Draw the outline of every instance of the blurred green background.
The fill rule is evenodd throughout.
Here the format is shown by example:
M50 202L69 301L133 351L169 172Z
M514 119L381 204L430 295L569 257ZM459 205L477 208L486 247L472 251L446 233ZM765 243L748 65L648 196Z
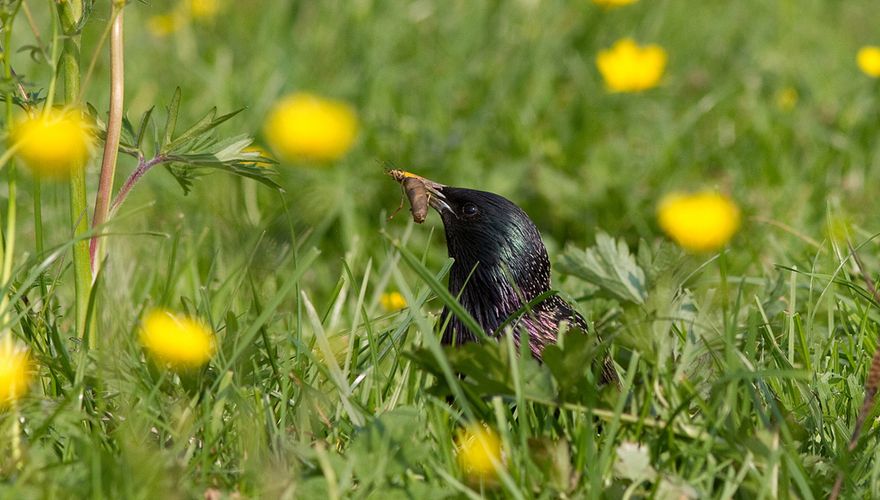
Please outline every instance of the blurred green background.
M182 121L193 120L215 105L223 112L245 107L243 114L224 126L224 133L251 132L260 140L262 122L270 105L285 92L306 91L347 101L357 110L361 124L357 146L336 165L279 165L283 196L257 187L261 216L270 219L286 203L300 232L316 227L323 250L340 255L356 240L367 248L374 246L385 214L398 206L399 190L381 171L388 164L408 169L444 183L498 192L526 208L553 247L569 242L585 245L599 228L633 241L659 236L653 215L658 198L667 191L717 187L732 194L748 215L783 222L821 240L827 205L858 215L874 213L877 153L878 85L855 66L855 52L876 35L869 1L696 2L650 1L608 10L584 1L522 1L506 2L332 2L218 2L215 14L182 22L174 32L157 36L149 20L178 8L174 2L133 3L126 13L126 109L133 121L151 105L165 106L178 85L183 91ZM200 181L191 195L184 198L171 176L154 171L129 202L128 210L153 200L156 204L126 220L144 229L165 230L172 224L209 229L228 249L251 233L242 229L265 222L244 217L242 181L215 174ZM606 93L594 62L597 52L625 36L666 48L670 59L661 87L638 94ZM769 258L768 251L789 238L785 232L749 219L738 243ZM100 110L106 110L106 59L100 59L86 98ZM23 52L15 63L31 81L41 81L45 68L30 68ZM105 26L97 20L86 26L84 55ZM106 21L106 6L99 5L95 18ZM407 219L400 215L392 224L398 229Z
M494 406L484 394L484 418L508 417L513 438L571 441L573 471L554 492L597 492L608 485L617 446L623 438L651 445L651 464L695 486L701 495L741 492L741 498L785 496L785 485L801 480L794 496L825 495L847 441L876 335L876 312L865 305L859 276L842 278L839 248L827 243L829 230L845 226L859 243L877 231L880 82L859 71L855 53L864 45L879 43L875 0L701 1L642 0L618 9L603 9L586 0L453 1L217 1L216 10L197 17L192 10L169 29L167 16L188 2L132 2L125 7L126 111L133 121L154 104L160 119L177 86L183 93L180 123L193 122L215 105L221 113L246 108L220 129L220 135L252 134L263 147L262 125L269 108L282 94L303 91L348 102L361 121L356 146L338 162L277 165L282 192L221 173L201 177L187 197L169 174L157 168L138 185L114 224L100 296L100 326L108 346L92 354L85 384L96 406L83 409L72 390L65 399L33 397L25 411L34 426L47 414L46 437L32 448L20 491L157 496L185 483L191 496L210 486L271 496L296 474L318 481L331 469L358 494L352 466L370 469L377 452L356 438L363 428L340 411L341 393L313 342L323 327L337 346L361 348L361 357L346 374L359 383L352 396L371 420L403 405L417 417L403 419L421 433L405 450L418 450L438 465L396 475L424 488L455 484L440 472L457 475L450 436L462 415L443 400L424 395L431 372L403 355L428 335L438 299L392 316L377 305L380 293L407 288L431 298L415 268L404 266L383 230L438 273L447 260L440 221L431 213L424 227L415 227L405 210L387 220L402 199L400 189L382 170L393 165L446 184L498 192L525 208L542 232L554 263L566 244L585 249L601 230L630 244L664 241L654 215L659 199L669 191L711 188L730 194L743 210L743 226L720 265L708 261L704 277L659 272L656 303L687 295L702 321L679 328L656 311L599 300L578 304L609 319L615 358L621 368L642 353L627 410L634 414L618 434L596 432L593 415L529 403L533 418L514 419L515 406ZM140 312L153 304L191 309L213 324L228 346L276 297L280 302L258 341L233 366L217 360L199 381L160 378L147 368L135 336ZM596 54L625 36L664 47L670 59L660 87L636 94L608 93L595 64ZM47 247L70 241L66 184L44 185ZM851 473L865 496L880 494L876 436ZM32 253L32 179L19 175L19 248ZM694 363L666 366L619 340L635 332ZM523 448L510 455L518 486L528 493L546 483ZM102 52L84 98L104 114L107 107L108 58ZM33 90L46 88L50 70L22 49L12 63ZM83 60L86 65L108 20L108 2L100 2L83 34ZM63 332L68 332L72 289L67 268L54 266L62 281L54 305ZM287 295L277 292L298 279L295 261L313 246L322 252ZM29 2L43 39L52 32L43 4ZM34 37L20 18L14 36L19 48ZM584 294L584 284L567 279L559 287L571 295ZM122 157L117 183L135 167L131 158ZM641 425L655 417L691 427ZM97 184L97 159L87 173L91 194ZM880 267L870 245L863 253L872 270ZM365 306L357 299L359 280L367 281ZM591 467L600 449L605 470ZM380 347L388 358L367 361ZM311 299L321 320L307 316ZM694 269L711 255L688 260ZM365 331L364 317L375 323L376 331Z

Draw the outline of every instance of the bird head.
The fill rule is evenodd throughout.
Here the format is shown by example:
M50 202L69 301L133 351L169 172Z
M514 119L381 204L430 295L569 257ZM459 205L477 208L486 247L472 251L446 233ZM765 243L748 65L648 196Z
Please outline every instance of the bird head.
M449 290L455 295L460 295L460 301L487 331L493 331L510 315L531 299L550 288L550 265L547 252L537 228L525 212L510 200L491 192L448 186L416 176L423 181L428 204L438 212L444 225L448 255L455 260L450 271ZM408 192L414 210L420 201L414 198L421 194Z
M444 225L448 252L455 261L453 268L458 267L458 272L483 280L488 278L497 283L508 280L528 298L549 289L549 260L540 234L532 221L522 209L507 199L495 193L463 188L445 186L439 190L443 197L432 198L430 204L439 214Z

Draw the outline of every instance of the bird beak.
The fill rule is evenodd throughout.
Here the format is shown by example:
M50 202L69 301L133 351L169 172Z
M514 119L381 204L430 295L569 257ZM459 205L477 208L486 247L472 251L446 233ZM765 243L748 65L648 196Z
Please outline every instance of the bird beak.
M423 204L424 200L417 199L421 196L427 196L427 203L442 215L444 210L454 214L454 211L448 203L445 196L442 191L445 185L439 183L410 172L402 170L392 169L386 173L406 187L410 181L407 179L415 179L420 182L415 184L418 187L423 187L424 191L417 189L412 192L407 193L410 197L410 202L413 207Z
M454 212L446 200L446 196L442 192L443 187L445 186L434 183L433 186L426 183L426 187L430 195L428 201L430 206L442 215L444 210L448 211L454 215Z

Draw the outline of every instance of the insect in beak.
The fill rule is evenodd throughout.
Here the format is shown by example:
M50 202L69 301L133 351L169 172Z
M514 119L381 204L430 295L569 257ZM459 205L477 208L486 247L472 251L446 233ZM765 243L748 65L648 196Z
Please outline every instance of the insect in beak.
M454 212L447 202L442 190L445 186L441 184L404 170L394 169L385 172L402 185L406 195L410 202L413 219L416 223L423 223L427 216L428 206L432 207L441 213L446 210L454 214Z

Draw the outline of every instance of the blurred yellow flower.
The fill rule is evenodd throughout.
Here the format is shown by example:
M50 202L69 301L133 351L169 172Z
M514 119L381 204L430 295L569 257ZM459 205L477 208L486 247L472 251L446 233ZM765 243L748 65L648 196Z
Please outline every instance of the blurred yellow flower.
M740 211L736 204L728 197L712 191L705 191L693 194L673 193L663 197L658 207L659 226L678 244L690 252L705 252L717 250L726 244L736 232L740 224Z
M219 0L188 0L187 4L189 13L193 19L198 19L205 20L213 18L220 11L220 4Z
M380 302L382 309L388 312L400 310L406 307L407 305L405 298L398 292L391 292L389 293L382 293L380 297Z
M13 342L12 338L7 334L0 342L0 405L6 405L19 398L27 391L31 379L30 366L30 360L27 350Z
M851 216L845 213L836 212L828 216L826 229L828 235L834 242L845 246L847 242L852 240L853 228L853 222Z
M614 92L636 92L646 90L657 86L664 73L667 60L667 53L663 48L657 45L639 46L633 39L625 38L618 41L609 49L600 51L595 61L608 89Z
M271 149L278 154L281 159L288 161L307 159L329 161L341 158L352 146L356 137L358 124L356 115L352 108L344 103L305 93L295 93L281 98L269 113L264 124L264 133Z
M592 0L594 4L607 8L625 6L634 3L639 0Z
M163 38L172 34L179 30L183 24L183 18L175 13L170 13L150 16L147 21L147 29L155 38Z
M14 125L10 138L10 147L18 145L17 157L39 176L56 178L65 177L73 170L83 168L91 152L92 138L88 125L78 110L50 110L49 112L25 117Z
M503 467L502 445L498 436L493 430L482 424L474 423L459 430L456 437L458 461L470 478L478 480L494 480L497 475L497 467Z
M788 86L779 90L776 94L776 99L775 99L777 108L783 111L789 111L793 109L799 100L799 93L794 87Z
M874 78L880 77L880 47L876 46L864 46L857 52L857 63L862 72Z
M162 310L155 310L148 313L144 319L140 333L140 340L142 344L156 360L180 368L193 368L201 366L210 360L216 350L214 332L200 321Z

